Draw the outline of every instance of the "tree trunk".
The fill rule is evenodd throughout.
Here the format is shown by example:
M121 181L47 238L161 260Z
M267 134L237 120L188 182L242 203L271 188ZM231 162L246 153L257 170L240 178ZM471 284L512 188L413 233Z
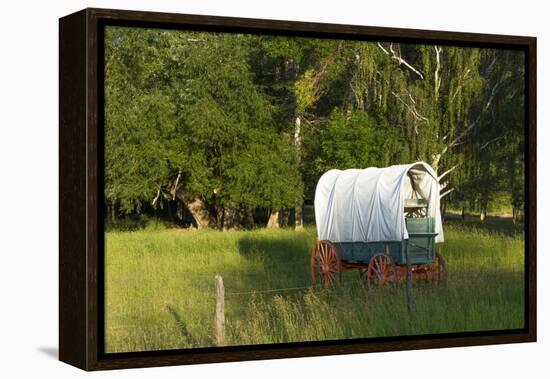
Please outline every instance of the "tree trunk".
M215 206L214 224L217 229L222 229L223 227L223 219L224 213L223 206Z
M480 221L483 222L486 220L487 214L488 201L488 197L487 193L483 193L481 201L480 210Z
M303 203L295 207L295 230L303 230Z
M480 208L480 221L483 222L486 220L487 214L487 206L483 201Z
M514 206L513 211L513 222L514 224L521 223L524 221L524 212L522 208L515 208Z
M238 210L232 207L228 206L224 206L223 209L223 225L222 230L237 229L240 224L240 217Z
M287 209L282 209L279 213L279 226L282 227L288 227L289 225L289 221L290 211Z
M110 211L110 216L112 224L116 224L117 223L116 214L116 209L114 203L111 203L109 207Z
M204 202L199 198L190 198L180 191L177 191L176 198L180 201L187 207L195 222L198 229L202 229L210 227L211 222L211 216L209 211Z
M441 84L440 70L441 68L441 59L440 59L442 51L442 48L438 46L434 46L434 48L436 55L436 67L434 73L434 96L435 102L437 102L439 97L439 91Z
M254 217L253 210L249 208L246 209L242 211L242 224L247 228L253 228L254 226Z
M279 228L279 210L277 209L271 209L267 224L267 228Z

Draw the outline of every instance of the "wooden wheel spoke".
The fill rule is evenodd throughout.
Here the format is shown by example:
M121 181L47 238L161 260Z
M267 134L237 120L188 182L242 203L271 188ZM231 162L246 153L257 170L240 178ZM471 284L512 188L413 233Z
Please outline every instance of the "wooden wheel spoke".
M393 281L395 278L395 271L394 264L390 256L384 253L376 253L371 259L368 266L367 275L367 282L370 284L383 284L389 281Z
M375 266L376 266L375 268L376 272L380 272L380 266L379 257L375 257L374 260Z
M312 253L311 264L312 281L315 283L320 282L321 284L326 286L335 284L339 280L340 265L340 261L336 251L329 241L318 241Z
M325 260L325 265L330 265L330 263L332 259L330 250L328 249L329 248L325 249L325 255L324 262Z
M388 261L387 259L383 259L382 267L382 271L385 272L387 269L388 265Z

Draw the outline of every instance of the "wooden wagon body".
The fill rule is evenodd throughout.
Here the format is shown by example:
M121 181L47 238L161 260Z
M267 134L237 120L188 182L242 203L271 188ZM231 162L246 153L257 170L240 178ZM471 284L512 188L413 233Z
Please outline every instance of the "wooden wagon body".
M431 196L431 202L421 197L418 191L410 189L404 192L409 195L413 194L415 198L403 198L400 207L389 207L403 213L392 220L402 221L405 232L401 235L390 230L387 234L399 236L403 235L407 238L400 238L371 241L365 238L358 241L336 241L329 239L319 239L313 249L311 257L311 272L313 283L332 284L338 281L343 270L358 269L361 278L369 284L377 284L405 280L407 273L407 262L411 265L412 274L414 279L435 280L446 280L446 274L445 264L441 255L436 250L436 237L443 231L440 224L439 205L439 197L435 198L433 194L423 191L426 197ZM434 177L429 180L436 180L436 176L431 173L425 164L417 164L403 166L404 174L408 175L408 167L414 167L417 171L421 168ZM349 239L350 233L345 231L338 233L330 233L325 230L325 236L338 238L343 235ZM380 206L376 201L366 202L366 208ZM369 234L363 230L370 225L364 225L360 231L364 236ZM355 221L347 222L347 227L355 227ZM343 209L354 212L353 207L347 207L346 203ZM333 185L330 196L334 195L336 184ZM395 185L401 187L402 183L401 178ZM322 222L318 224L318 230L323 227ZM350 203L348 199L344 197L343 202ZM352 185L356 185L357 179L355 178ZM412 183L414 188L414 179L410 179ZM373 217L368 221L372 223ZM339 215L341 221L343 215Z
M377 253L384 252L388 254L396 265L406 265L408 253L411 264L425 264L434 262L435 258L435 243L434 239L437 234L433 230L433 219L429 218L406 218L406 222L409 235L409 239L401 241L375 242L348 242L332 243L338 252L342 261L350 263L368 263Z

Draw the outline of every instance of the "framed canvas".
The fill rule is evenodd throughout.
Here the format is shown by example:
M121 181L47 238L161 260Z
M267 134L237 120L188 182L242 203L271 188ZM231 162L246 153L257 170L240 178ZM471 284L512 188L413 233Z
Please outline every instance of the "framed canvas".
M86 370L95 370L526 342L536 342L536 38L526 37L99 9L86 9L59 19L60 160L59 360Z

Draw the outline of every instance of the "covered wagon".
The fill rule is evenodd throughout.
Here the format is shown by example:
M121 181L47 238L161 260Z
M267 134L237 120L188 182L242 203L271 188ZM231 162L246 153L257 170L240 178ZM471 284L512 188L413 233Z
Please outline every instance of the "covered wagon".
M313 282L326 285L336 283L344 270L358 269L361 278L369 284L377 284L402 280L407 276L407 258L411 266L414 279L441 280L446 278L445 264L435 245L444 241L440 207L440 190L436 172L425 162L410 163L382 168L373 167L364 169L331 170L322 175L317 185L315 195L315 214L318 239L311 254L311 273Z

